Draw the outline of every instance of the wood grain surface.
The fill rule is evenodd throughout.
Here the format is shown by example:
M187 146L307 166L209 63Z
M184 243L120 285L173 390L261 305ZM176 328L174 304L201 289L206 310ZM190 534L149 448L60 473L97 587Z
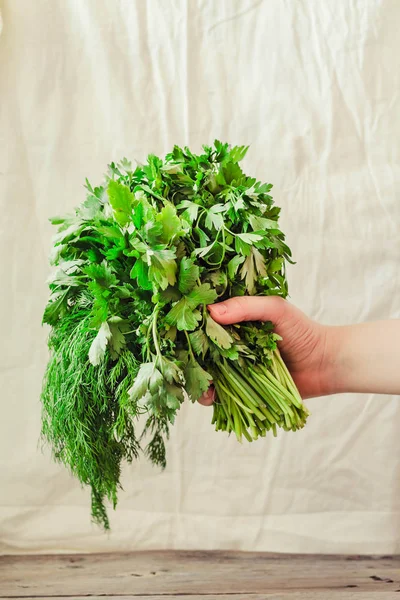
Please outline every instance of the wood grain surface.
M102 600L109 598L113 600L141 599L146 600L164 600L174 598L181 600L287 600L400 600L400 557L390 556L379 557L292 555L230 552L214 552L161 551L112 554L0 556L0 598L28 598L60 600L64 598Z

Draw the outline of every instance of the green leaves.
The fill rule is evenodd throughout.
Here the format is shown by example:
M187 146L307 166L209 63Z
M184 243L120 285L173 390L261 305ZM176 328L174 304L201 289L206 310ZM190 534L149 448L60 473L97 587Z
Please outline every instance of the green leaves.
M207 283L205 283L195 287L191 290L191 292L185 297L190 301L194 308L200 304L210 304L214 302L217 298L217 294L214 289L210 289L210 285Z
M149 278L149 270L148 265L144 261L142 256L141 258L137 259L132 268L130 272L130 277L137 280L138 285L144 290L152 290L152 284Z
M166 322L170 325L176 326L179 331L191 331L197 328L198 323L201 319L201 313L193 308L193 304L185 296L170 310L166 317Z
M256 248L252 247L252 254L254 259L255 265L255 267L259 275L263 277L267 276L267 272L264 258L260 251Z
M179 204L177 208L180 209L185 209L181 214L182 218L189 222L191 225L197 218L200 206L194 202L187 200L185 200Z
M102 287L107 288L117 283L117 279L111 267L106 263L108 262L104 261L100 264L90 264L82 269L87 276L95 281Z
M263 239L263 235L261 235L257 233L241 233L236 235L237 238L243 242L247 244L252 244L256 242L260 241Z
M198 362L191 359L187 364L184 371L185 382L185 389L190 398L193 402L199 399L202 394L207 391L212 380L212 376L200 366Z
M249 219L250 224L254 231L266 230L271 229L277 229L277 223L276 221L259 216L250 214Z
M267 273L265 261L262 255L257 248L253 247L251 249L251 254L247 256L243 264L240 274L241 278L245 280L246 287L249 294L254 294L256 287L256 283L258 276L265 277Z
M192 350L204 360L204 359L209 348L209 342L207 337L202 329L199 329L189 334L189 338Z
M175 252L169 249L153 250L149 249L147 252L147 260L149 267L149 279L152 280L156 287L158 287L164 290L170 285L173 286L176 281L176 277L177 267L175 259Z
M217 297L215 290L210 289L210 284L202 284L199 286L195 286L188 294L178 301L166 316L166 322L170 325L176 326L178 330L192 331L196 328L201 318L201 315L199 311L195 310L200 304L209 304L215 301Z
M162 228L162 232L161 239L162 243L168 244L174 239L180 236L184 233L179 217L177 215L176 209L173 204L166 202L164 207L157 216L157 222L161 224Z
M160 365L155 362L146 363L142 364L136 377L133 385L128 392L130 400L136 404L146 409L156 417L162 418L167 415L169 420L173 422L176 411L183 400L183 392L180 383L184 381L183 373L174 365L168 361L166 361Z
M233 343L233 339L227 330L215 321L208 314L206 322L206 333L209 338L218 346L223 349L229 349Z
M105 354L107 345L112 335L109 326L107 322L103 322L101 326L89 349L89 360L92 365L95 366L99 365Z
M239 266L244 262L245 258L246 257L239 255L235 255L229 262L227 266L227 269L229 277L232 281L234 279L237 272Z
M109 339L109 344L111 357L115 360L120 355L126 344L126 341L124 333L127 329L129 327L128 323L124 322L120 317L115 316L110 318L108 322L111 335Z
M230 150L228 155L231 161L235 163L241 162L247 153L249 146L235 146L230 149Z
M246 243L248 242L243 241L241 237L237 235L235 238L235 249L239 256L240 255L245 256L249 256L251 253L251 243Z
M163 385L163 377L161 372L157 368L155 363L146 363L142 364L136 377L133 385L128 392L130 400L138 404L141 403L142 405L151 400L152 396L157 394Z
M241 278L245 280L246 287L249 294L254 294L255 288L256 272L255 274L254 260L252 254L246 257L241 270L240 274Z
M221 213L225 212L225 207L221 204L215 204L207 211L207 215L206 217L205 224L208 229L214 229L218 230L222 229L224 223L224 219Z
M111 357L115 360L120 354L125 345L126 341L123 332L120 330L123 325L123 320L118 317L111 317L109 322L103 322L101 325L99 330L90 347L88 356L90 363L94 366L98 366L105 357L107 345L109 348Z
M120 483L121 463L137 457L140 450L137 416L144 414L145 454L155 465L166 466L165 441L185 392L194 401L209 387L212 373L218 397L213 414L216 427L251 440L266 433L265 419L273 427L298 428L304 421L297 396L292 403L300 410L297 414L289 404L287 386L293 385L279 362L268 372L271 361L276 360L276 340L266 326L251 324L223 327L210 317L205 305L237 295L288 295L284 261L290 261L290 250L278 225L279 211L269 194L271 186L246 175L239 164L247 152L247 146L230 146L217 140L211 145L204 145L199 154L177 146L163 159L151 154L145 164L131 164L127 159L110 164L103 184L93 188L87 180L87 196L73 214L51 219L57 229L50 261L57 267L48 281L51 295L42 320L51 326L49 345L51 355L43 391L43 429L56 457L92 489L92 518L108 527L105 499L115 504ZM278 410L288 402L284 416ZM277 377L272 387L268 376Z
M42 321L42 323L46 323L53 326L57 324L58 320L67 312L67 304L68 296L70 292L68 288L61 292L56 293L51 296L49 301L45 309Z
M125 226L130 221L132 214L132 208L134 197L129 188L117 181L110 180L107 189L109 200L114 212L114 218L121 226Z
M187 257L183 257L180 263L179 274L179 279L178 286L179 290L182 294L186 294L190 292L196 283L199 277L200 273L200 269L195 263L193 259Z

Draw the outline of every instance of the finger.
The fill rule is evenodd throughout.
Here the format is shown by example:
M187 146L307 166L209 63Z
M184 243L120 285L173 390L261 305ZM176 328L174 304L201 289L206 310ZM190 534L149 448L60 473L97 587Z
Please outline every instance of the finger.
M215 399L215 391L214 387L210 386L210 388L199 398L198 402L203 405L206 406L211 406L213 403Z
M232 298L222 302L208 306L208 309L213 319L221 324L229 324L238 323L244 321L271 321L276 325L282 320L288 302L277 296L273 297L245 296Z

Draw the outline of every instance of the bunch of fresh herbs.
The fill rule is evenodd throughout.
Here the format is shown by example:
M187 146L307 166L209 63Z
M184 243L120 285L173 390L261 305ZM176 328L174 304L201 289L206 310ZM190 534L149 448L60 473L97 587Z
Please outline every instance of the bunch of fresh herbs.
M51 326L49 340L50 356L43 387L43 437L51 444L55 458L65 464L82 483L90 486L92 494L92 517L106 528L110 527L105 506L106 498L116 507L122 462L136 459L142 449L154 464L166 467L165 439L183 400L196 401L212 382L216 390L213 418L215 428L252 441L272 430L275 436L278 427L294 431L304 426L308 413L277 349L277 339L271 323L249 323L222 328L207 312L207 305L237 295L288 295L284 264L292 256L278 225L279 208L273 205L270 186L244 174L239 164L248 147L231 147L218 141L198 155L185 148L174 147L164 160L150 154L145 165L133 165L125 159L109 166L104 185L94 188L86 180L87 198L72 215L50 219L58 228L51 257L54 270L49 280L50 297L42 320Z

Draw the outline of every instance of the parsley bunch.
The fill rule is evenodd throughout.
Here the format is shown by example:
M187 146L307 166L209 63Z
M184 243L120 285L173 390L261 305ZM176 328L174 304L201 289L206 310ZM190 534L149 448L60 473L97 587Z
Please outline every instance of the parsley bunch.
M239 165L248 147L232 147L215 140L213 147L205 146L200 156L176 146L163 160L150 154L145 165L133 165L125 159L110 166L103 186L94 188L86 180L87 198L72 215L50 219L58 228L50 261L55 268L48 282L51 294L42 320L52 327L49 338L50 358L43 383L42 435L52 446L54 458L68 466L73 474L92 490L92 517L106 528L110 527L105 506L106 498L116 506L122 462L136 459L142 450L154 464L166 467L165 441L180 405L186 398L195 402L213 381L217 393L212 420L216 428L251 441L271 430L275 436L278 427L294 431L304 426L308 413L276 346L278 338L271 323L252 323L223 327L210 318L206 305L237 295L288 295L284 261L292 257L278 224L279 208L273 205L270 186L245 175Z

